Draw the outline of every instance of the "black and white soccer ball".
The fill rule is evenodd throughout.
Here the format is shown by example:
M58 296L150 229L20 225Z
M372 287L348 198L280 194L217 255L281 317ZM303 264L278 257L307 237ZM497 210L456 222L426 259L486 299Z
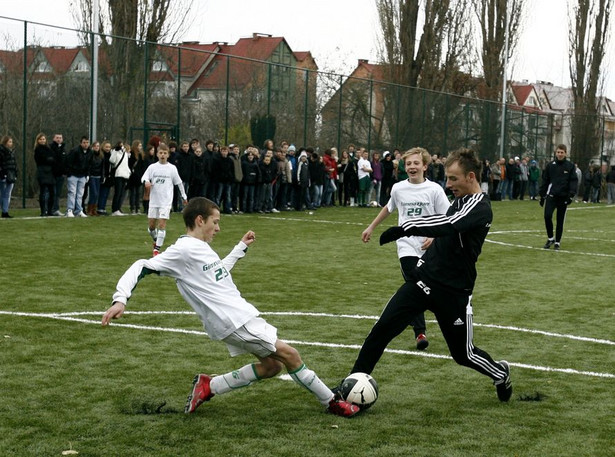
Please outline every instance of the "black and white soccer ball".
M366 373L353 373L344 379L340 387L340 393L345 400L358 406L363 410L367 409L373 405L378 398L378 385L375 379Z

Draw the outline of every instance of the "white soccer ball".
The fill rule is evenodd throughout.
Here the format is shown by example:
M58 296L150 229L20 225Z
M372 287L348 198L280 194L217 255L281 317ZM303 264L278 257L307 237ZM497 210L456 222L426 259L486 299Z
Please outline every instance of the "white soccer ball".
M379 205L377 201L371 201L369 204L370 207L378 207Z
M345 400L358 406L363 410L372 406L376 401L378 397L378 385L374 378L365 373L353 373L344 379L340 388L340 393Z

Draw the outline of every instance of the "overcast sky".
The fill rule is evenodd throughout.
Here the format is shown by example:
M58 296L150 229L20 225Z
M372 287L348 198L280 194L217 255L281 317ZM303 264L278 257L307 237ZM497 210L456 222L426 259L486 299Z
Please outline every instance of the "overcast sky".
M194 0L195 6L192 25L181 38L185 41L198 41L203 42L224 41L232 43L255 32L284 37L294 51L311 51L321 69L340 71L347 74L356 66L358 59L376 60L378 20L374 0L312 0L308 1L276 0L259 1L253 0ZM568 66L567 39L568 20L566 8L567 0L527 0L529 8L516 56L509 68L509 76L516 80L545 81L568 87L570 83ZM1 2L0 15L73 28L75 24L72 19L71 6L76 0L9 0ZM615 101L615 67L611 74L607 74L605 94ZM615 62L615 21L612 25L611 55L606 56L609 62ZM54 41L62 41L62 34L54 33ZM57 44L72 45L65 36L66 41ZM17 29L15 33L22 40L23 32L19 34Z

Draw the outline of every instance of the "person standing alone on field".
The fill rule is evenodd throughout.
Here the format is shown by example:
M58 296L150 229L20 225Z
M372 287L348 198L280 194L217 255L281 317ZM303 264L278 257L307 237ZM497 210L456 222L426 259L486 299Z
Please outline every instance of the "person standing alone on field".
M166 223L169 218L172 207L174 186L178 186L184 205L187 204L187 197L176 167L168 162L169 152L168 146L164 143L159 143L157 154L159 161L149 166L145 171L142 181L150 196L148 212L148 230L153 242L153 256L158 255L164 242L166 235Z
M432 159L428 151L418 147L409 150L402 155L401 160L408 174L409 178L393 185L390 199L372 222L362 233L362 241L365 243L369 242L374 229L397 209L398 213L398 226L415 217L436 214L446 214L450 204L442 187L438 183L425 179L425 174ZM433 238L417 237L405 237L397 240L397 250L403 278L407 281L412 277L411 273L419 260L432 243ZM425 350L429 344L426 334L426 326L424 313L418 313L410 322L414 330L417 350Z
M232 357L250 352L259 360L226 374L211 377L205 374L197 374L185 407L185 413L192 413L203 403L215 396L248 386L262 379L274 377L285 367L294 381L314 394L330 413L345 417L353 416L359 411L358 407L338 398L302 360L297 350L277 338L277 329L269 324L259 316L259 311L242 297L233 280L230 271L238 260L245 256L247 248L255 242L255 233L251 231L246 232L241 240L225 258L221 259L209 245L220 230L220 212L218 206L206 198L196 197L185 206L183 214L187 234L155 258L138 260L124 274L118 282L112 305L102 317L102 326L108 325L111 319L122 317L126 304L139 280L148 274L153 273L174 278L180 293L201 319L207 333L211 339L224 341Z
M561 144L556 147L555 159L547 164L542 174L542 184L540 190L540 206L544 208L544 214L545 226L548 239L543 248L548 249L553 245L555 250L560 250L560 243L563 233L563 229L567 207L571 203L575 196L577 191L578 181L574 164L567 160L567 150L566 145ZM553 223L552 219L554 211L557 211L556 218L556 225L555 238L553 231Z
M351 373L361 372L371 374L388 344L408 326L414 316L428 309L434 313L453 358L458 364L471 368L493 379L499 401L508 401L512 394L509 363L505 361L495 362L488 353L473 345L473 319L472 296L477 274L476 263L492 222L492 211L488 196L481 191L480 180L482 165L474 151L462 148L451 153L446 160L447 187L455 197L446 214L438 214L409 218L400 226L390 228L380 235L380 245L411 236L423 236L435 238L432 244L410 273L410 278L402 285L388 302L380 317L365 340L353 367Z

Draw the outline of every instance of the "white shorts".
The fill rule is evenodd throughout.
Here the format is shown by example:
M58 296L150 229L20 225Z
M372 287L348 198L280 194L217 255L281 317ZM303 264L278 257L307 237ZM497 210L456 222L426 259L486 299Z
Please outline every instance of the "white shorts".
M168 220L170 216L171 209L170 205L169 207L154 207L150 206L148 210L148 215L147 215L149 219L163 219Z
M230 354L233 357L243 354L250 353L262 357L267 357L276 351L275 344L277 340L277 328L269 324L263 319L259 317L255 317L222 340L226 343Z

